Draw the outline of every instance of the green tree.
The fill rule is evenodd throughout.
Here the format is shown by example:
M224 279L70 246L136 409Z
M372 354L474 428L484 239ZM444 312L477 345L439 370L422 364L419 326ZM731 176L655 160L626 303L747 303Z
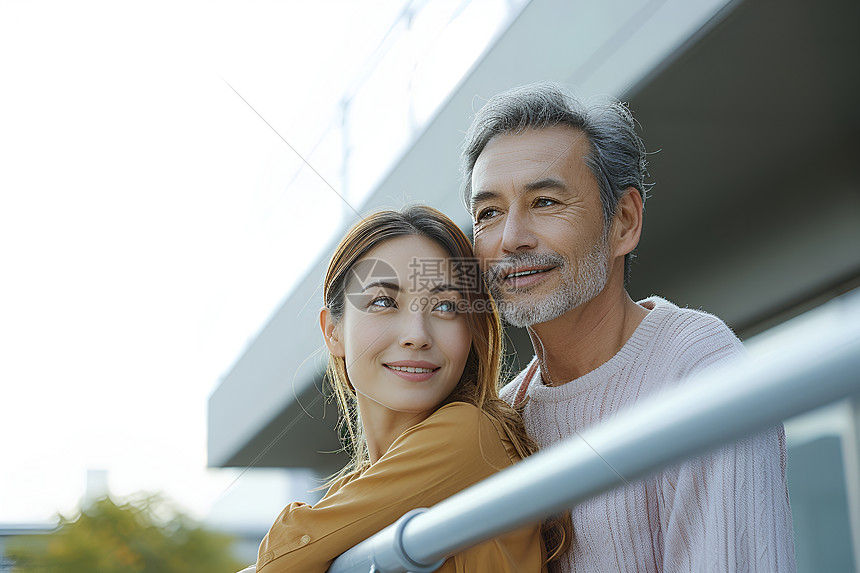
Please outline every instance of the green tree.
M147 496L118 505L109 498L104 498L79 511L71 518L60 516L58 528L49 535L26 536L10 540L6 554L15 564L13 573L47 572L85 573L233 573L244 566L236 561L229 550L233 540L228 536L206 530L158 496Z

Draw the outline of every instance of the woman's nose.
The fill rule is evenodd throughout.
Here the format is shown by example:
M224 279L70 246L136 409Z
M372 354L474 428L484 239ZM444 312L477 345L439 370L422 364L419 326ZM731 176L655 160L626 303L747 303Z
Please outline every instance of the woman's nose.
M400 345L405 348L416 349L429 349L432 345L432 339L426 321L425 313L420 309L416 311L411 311L406 314L400 338Z

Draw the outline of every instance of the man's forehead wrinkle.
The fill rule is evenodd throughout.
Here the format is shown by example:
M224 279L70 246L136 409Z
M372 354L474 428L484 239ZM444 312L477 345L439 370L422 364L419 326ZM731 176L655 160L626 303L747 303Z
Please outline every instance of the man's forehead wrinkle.
M560 157L564 155L565 149L546 145L534 145L528 144L511 149L494 151L491 157L485 162L487 166L499 164L531 166L535 164L554 164Z
M505 164L505 168L495 171L491 169L483 169L477 180L478 185L473 188L473 202L482 199L491 199L499 194L500 190L516 189L529 190L536 188L560 187L564 186L563 179L557 173L556 165L552 163L549 164L531 157L525 157Z
M548 170L552 167L552 164L534 156L520 156L506 160L497 157L483 165L476 178L481 185L479 190L494 191L497 186L508 185L516 179L529 181L543 179Z
M575 144L573 141L570 145L565 146L545 145L523 145L514 149L504 150L495 150L491 156L483 158L475 172L478 177L494 181L493 174L518 175L530 172L535 172L531 178L535 180L551 177L555 170L564 167L566 161L574 158L579 155L571 156L570 151Z

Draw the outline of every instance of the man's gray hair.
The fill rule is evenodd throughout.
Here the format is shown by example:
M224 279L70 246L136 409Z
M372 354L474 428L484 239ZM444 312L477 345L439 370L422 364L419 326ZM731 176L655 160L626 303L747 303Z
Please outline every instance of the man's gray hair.
M628 188L633 187L639 192L644 204L650 185L645 183L647 161L645 147L636 130L632 114L626 105L614 99L609 99L586 106L556 83L535 83L518 87L493 96L476 114L466 135L461 155L461 168L463 175L463 197L467 207L471 211L471 180L475 163L489 141L499 134L519 133L527 129L538 129L562 125L580 130L590 143L590 151L584 160L598 182L603 212L605 231L608 229L620 198ZM629 276L633 254L625 256L625 277Z

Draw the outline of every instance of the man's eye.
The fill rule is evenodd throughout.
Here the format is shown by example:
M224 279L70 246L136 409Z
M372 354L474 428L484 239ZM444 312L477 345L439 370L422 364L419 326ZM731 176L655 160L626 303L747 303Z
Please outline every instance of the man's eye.
M377 308L392 308L397 306L393 298L389 296L381 296L373 299L369 302L368 307Z
M490 219L498 215L499 211L494 208L485 208L479 212L476 218L477 221L482 221Z
M554 205L558 202L549 198L542 197L535 200L534 205L537 207L544 207Z

